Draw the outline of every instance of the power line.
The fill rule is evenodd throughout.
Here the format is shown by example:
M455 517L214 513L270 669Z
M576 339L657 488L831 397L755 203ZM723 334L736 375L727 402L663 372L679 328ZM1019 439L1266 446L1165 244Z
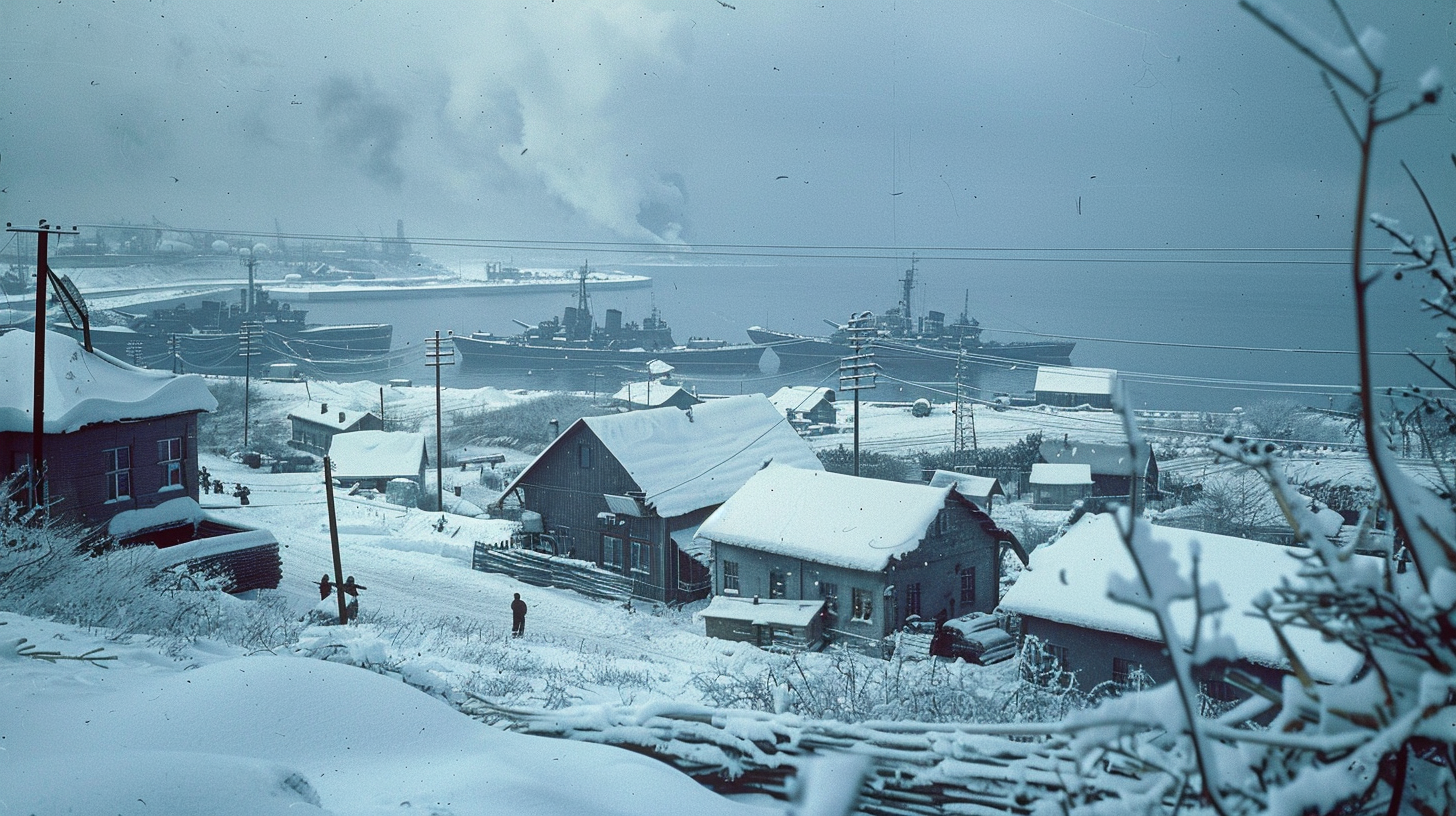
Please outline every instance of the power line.
M1194 258L1182 257L1122 257L1034 255L989 256L980 253L1201 253L1348 253L1348 247L1056 247L890 246L869 245L700 243L690 245L616 241L583 241L507 238L415 237L407 239L412 245L469 248L550 251L591 251L618 254L667 254L687 256L862 260L904 260L908 254L918 254L922 261L946 261L1151 264L1166 263L1228 265L1347 265L1349 259ZM371 243L397 239L322 233L295 233L105 224L84 224L85 228L198 233L221 236L352 243ZM1385 251L1371 248L1364 251L1378 254ZM1399 265L1392 261L1382 265Z

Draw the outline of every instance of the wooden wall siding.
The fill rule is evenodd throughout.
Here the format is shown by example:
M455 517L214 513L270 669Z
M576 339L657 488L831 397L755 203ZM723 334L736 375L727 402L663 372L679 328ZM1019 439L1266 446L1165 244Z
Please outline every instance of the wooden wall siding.
M982 529L964 502L952 498L946 505L950 515L946 533L928 536L921 546L901 560L893 560L884 572L870 572L826 565L719 542L714 542L713 589L716 594L734 594L725 590L722 567L724 560L739 564L740 596L770 598L770 571L784 572L787 577L785 598L819 600L824 582L837 585L837 608L829 614L826 628L870 638L882 638L902 626L908 613L906 587L915 582L921 585L921 617L932 618L943 607L950 615L950 600L956 599L955 616L975 611L992 611L998 602L1000 546ZM976 604L970 609L959 604L960 568L976 569ZM870 621L852 619L852 589L868 591L875 605ZM889 596L885 594L887 587L894 587Z
M694 600L678 590L679 579L689 582L703 579L704 573L684 572L677 547L668 534L669 524L679 529L698 523L713 509L709 507L675 519L619 517L625 523L607 528L597 515L610 511L602 494L622 495L641 488L606 447L586 426L572 426L546 456L536 462L522 481L522 508L542 514L544 526L572 556L608 568L603 561L603 536L608 535L624 539L622 574L632 580L634 597L666 602ZM633 541L650 545L649 571L645 574L631 571L631 545ZM590 451L590 467L581 467L580 451L583 446Z
M1074 502L1090 495L1092 485L1051 485L1035 484L1031 486L1034 494L1034 509L1070 509Z
M1034 397L1038 404L1054 407L1076 407L1082 405L1088 405L1094 408L1111 409L1111 396L1104 394L1078 394L1066 392L1048 391L1034 391Z
M188 413L133 422L92 425L71 433L46 435L45 444L49 496L60 500L56 511L86 524L101 526L121 511L154 507L170 499L186 496L195 500L199 498L196 413ZM124 446L131 448L131 497L108 502L105 450ZM169 438L183 439L182 489L163 490L165 473L158 460L157 441ZM14 472L17 454L29 454L31 436L27 433L0 433L0 477Z
M291 438L288 444L296 449L320 455L326 454L331 444L333 436L339 433L370 430L384 430L383 421L371 413L367 413L347 428L339 428L329 424L323 424L307 419L290 416L291 430Z
M1173 669L1163 644L1123 634L1096 630L1031 616L1022 616L1021 621L1022 638L1035 636L1040 641L1067 648L1067 668L1076 674L1078 687L1086 691L1113 680L1113 659L1136 661L1156 684L1173 680ZM1239 661L1236 666L1278 689L1283 671ZM1220 669L1195 669L1195 676L1205 679L1220 677Z

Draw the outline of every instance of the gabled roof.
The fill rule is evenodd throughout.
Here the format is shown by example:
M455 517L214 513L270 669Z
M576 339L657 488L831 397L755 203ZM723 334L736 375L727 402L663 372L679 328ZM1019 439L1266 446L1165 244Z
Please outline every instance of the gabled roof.
M1137 574L1112 514L1089 514L1071 527L1061 538L1032 552L1029 564L1003 598L1000 606L1008 611L1100 631L1118 633L1155 641L1160 637L1153 616L1108 598L1108 579L1115 573L1137 581ZM1308 550L1149 524L1153 538L1167 541L1182 578L1190 576L1194 541L1199 545L1199 580L1219 584L1229 608L1220 615L1221 630L1235 638L1240 654L1253 663L1283 669L1289 667L1267 622L1252 615L1254 597L1286 580L1300 586L1298 555L1308 555ZM1302 626L1287 626L1282 629L1316 679L1327 683L1347 679L1361 663L1361 656L1341 644L1323 641L1320 635ZM1177 603L1172 609L1186 643L1195 617L1192 601ZM1378 559L1357 555L1351 557L1368 560L1378 570Z
M1133 458L1127 443L1093 443L1076 440L1053 440L1042 442L1039 451L1041 458L1048 464L1087 464L1094 475L1130 476L1133 468ZM1151 457L1147 466L1151 467Z
M580 429L588 430L602 442L642 490L661 517L674 517L724 502L768 461L822 471L822 465L812 449L780 416L764 396L755 394L707 401L688 410L648 410L579 419L546 448L505 490L507 494L530 476L535 467Z
M892 557L899 557L916 549L945 503L951 488L901 483L777 465L772 465L758 472L699 527L698 537L823 564L873 572L884 571Z
M419 433L368 430L340 433L333 437L328 457L332 460L332 477L339 480L380 479L398 477L418 477L425 455L425 436Z
M1047 366L1039 366L1034 387L1035 392L1052 392L1091 395L1111 395L1117 372L1113 369Z
M311 423L331 428L337 431L342 431L355 426L366 417L374 414L370 411L363 411L341 407L336 407L323 402L307 401L295 407L288 412L288 418Z
M782 415L791 410L800 411L808 411L813 409L822 401L834 402L834 392L826 387L800 386L787 386L779 389L768 399Z
M201 377L139 368L101 353L87 352L79 342L61 333L46 331L43 432L51 434L72 432L92 424L131 421L215 410L218 404ZM0 335L0 431L31 433L33 404L35 333L18 329Z
M1059 464L1033 463L1029 480L1030 484L1057 485L1089 485L1093 483L1090 466L1083 464Z
M952 486L960 495L984 505L994 495L1006 495L999 480L993 477L978 476L937 469L928 483L932 487Z
M658 407L677 399L685 400L689 404L697 404L703 401L679 386L642 381L625 384L612 398L635 406Z

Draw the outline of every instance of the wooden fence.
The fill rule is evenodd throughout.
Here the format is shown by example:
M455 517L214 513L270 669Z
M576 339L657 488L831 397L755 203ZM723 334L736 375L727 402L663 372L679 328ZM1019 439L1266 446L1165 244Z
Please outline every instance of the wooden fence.
M589 562L541 553L530 550L476 541L472 558L472 568L479 571L507 574L526 583L536 586L569 589L586 596L603 600L626 601L632 597L633 581L628 577L601 569Z

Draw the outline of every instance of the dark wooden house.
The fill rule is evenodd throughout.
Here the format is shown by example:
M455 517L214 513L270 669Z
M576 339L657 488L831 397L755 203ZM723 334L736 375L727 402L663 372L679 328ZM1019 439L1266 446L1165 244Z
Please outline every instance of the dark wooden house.
M1038 367L1034 388L1036 404L1058 407L1088 406L1092 408L1109 409L1116 382L1116 371L1111 369L1050 366Z
M373 412L337 407L331 408L329 403L308 401L294 408L288 414L291 430L290 447L321 456L329 452L332 439L336 434L360 431L384 431L383 420Z
M1020 617L1021 636L1035 639L1044 651L1043 659L1063 670L1074 673L1079 687L1087 691L1103 683L1132 684L1140 674L1157 684L1169 680L1173 673L1152 615L1109 598L1109 579L1117 574L1136 582L1137 572L1112 514L1087 514L1053 543L1040 546L1031 556L1029 569L1023 571L1001 601L1002 610ZM1269 624L1253 612L1255 597L1286 579L1298 586L1301 561L1290 548L1268 543L1145 524L1147 534L1167 542L1180 575L1188 580L1193 564L1193 543L1197 541L1199 581L1218 584L1227 605L1216 630L1205 620L1204 636L1220 631L1233 637L1239 650L1235 666L1279 688L1279 676L1291 668ZM1323 640L1319 634L1305 627L1289 626L1281 628L1316 681L1335 682L1349 679L1362 663L1361 655L1341 644ZM1216 670L1202 674L1206 694L1225 701L1239 697ZM1195 612L1191 600L1173 607L1183 639L1191 638Z
M1134 481L1133 475L1134 461L1126 442L1102 443L1077 440L1064 437L1060 440L1043 441L1039 450L1039 457L1042 462L1050 464L1086 464L1089 468L1092 481L1091 496L1130 498ZM1156 455L1150 452L1147 464L1141 475L1142 496L1147 499L1159 498L1159 471Z
M749 598L824 601L825 627L831 638L873 651L911 616L951 618L977 611L991 611L997 604L1003 546L1026 558L1014 535L1000 528L972 502L950 488L892 482L774 464L758 472L699 528L698 537L712 543L714 594Z
M647 410L580 419L569 427L507 486L503 500L515 497L524 510L540 514L542 531L531 543L552 555L568 557L629 580L633 597L674 603L704 597L709 590L708 551L693 544L697 526L769 461L807 468L822 468L812 449L791 430L763 395L750 395L710 401L684 410Z
M185 562L204 570L227 574L224 586L232 592L276 586L281 575L277 541L266 531L229 525L208 517L199 505L197 415L218 406L202 378L134 367L105 355L88 352L72 337L47 331L44 376L44 497L53 512L123 546L151 544L168 552L158 560L159 568ZM17 330L0 336L0 478L28 479L33 433L34 333Z

